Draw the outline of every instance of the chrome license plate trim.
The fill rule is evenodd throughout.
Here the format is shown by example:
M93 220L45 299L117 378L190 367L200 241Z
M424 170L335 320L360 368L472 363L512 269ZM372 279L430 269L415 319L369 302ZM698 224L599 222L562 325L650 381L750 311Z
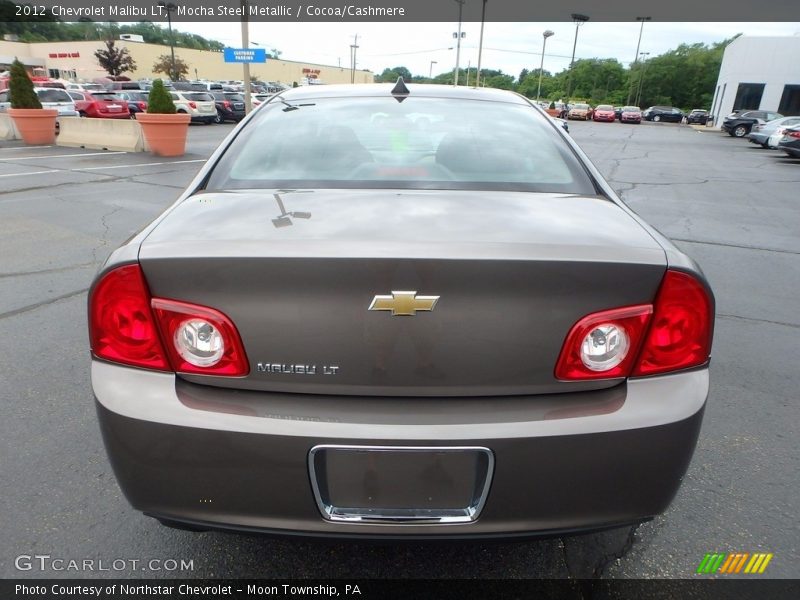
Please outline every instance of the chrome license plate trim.
M383 446L322 444L313 447L308 454L308 463L310 479L315 500L322 515L326 520L340 523L359 524L415 525L430 524L448 524L469 523L477 520L486 502L494 473L494 454L489 448L478 446ZM485 455L487 463L485 476L475 499L469 506L445 509L368 509L356 507L338 507L331 504L322 497L315 459L317 454L329 450L342 450L372 452L477 452Z

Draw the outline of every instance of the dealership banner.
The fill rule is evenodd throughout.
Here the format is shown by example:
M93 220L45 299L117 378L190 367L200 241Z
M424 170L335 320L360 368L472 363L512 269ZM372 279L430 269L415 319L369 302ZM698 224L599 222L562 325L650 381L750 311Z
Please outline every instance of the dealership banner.
M85 20L130 22L141 21L166 22L168 18L177 22L238 22L242 20L284 22L288 21L407 22L457 22L460 10L463 22L493 21L498 22L553 22L574 20L574 15L585 16L594 21L617 22L635 21L637 16L660 22L688 21L727 22L771 22L800 20L800 7L797 0L685 0L674 0L662 3L643 3L639 0L571 0L554 2L511 0L307 0L199 0L160 3L154 0L40 0L32 1L0 0L0 21L41 20L81 21Z

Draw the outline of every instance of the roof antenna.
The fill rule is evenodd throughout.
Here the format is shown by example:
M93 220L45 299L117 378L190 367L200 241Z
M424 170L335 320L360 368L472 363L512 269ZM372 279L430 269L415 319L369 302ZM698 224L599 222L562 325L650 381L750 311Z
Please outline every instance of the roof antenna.
M406 86L403 77L399 76L395 85L391 92L392 95L399 95L406 96L410 94L410 92Z

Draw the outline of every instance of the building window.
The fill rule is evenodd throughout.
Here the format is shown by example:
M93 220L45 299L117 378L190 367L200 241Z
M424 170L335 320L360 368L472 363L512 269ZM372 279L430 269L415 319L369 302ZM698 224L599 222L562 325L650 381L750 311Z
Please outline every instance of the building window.
M53 79L58 79L59 77L59 70L57 69L48 69L48 76Z
M740 83L738 87L737 93L734 101L733 110L754 110L759 109L765 85L766 84L746 83Z
M785 85L778 110L778 112L786 116L791 116L800 115L800 85Z

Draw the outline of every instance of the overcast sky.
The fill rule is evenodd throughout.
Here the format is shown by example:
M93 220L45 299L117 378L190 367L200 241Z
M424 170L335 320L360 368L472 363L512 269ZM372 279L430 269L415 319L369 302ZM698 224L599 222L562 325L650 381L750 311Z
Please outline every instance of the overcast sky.
M456 55L453 35L458 23L276 23L250 22L250 39L263 47L280 49L284 59L350 67L350 48L354 35L358 33L357 67L380 73L385 67L406 66L414 75L428 75L433 60L433 75L455 68ZM556 34L547 40L544 69L556 73L567 67L570 60L576 27L571 23L489 23L485 24L482 64L484 68L499 69L516 77L523 68L538 69L542 47L542 32L548 29ZM677 47L680 43L717 42L739 33L754 36L777 36L800 35L800 23L661 23L647 22L644 26L640 52L649 52L651 57ZM575 58L616 58L626 66L634 59L640 23L589 22L580 27ZM194 23L182 22L175 25L179 30L196 33L234 47L241 47L241 31L239 23ZM480 23L464 23L461 30L467 33L462 42L461 68L477 64Z

